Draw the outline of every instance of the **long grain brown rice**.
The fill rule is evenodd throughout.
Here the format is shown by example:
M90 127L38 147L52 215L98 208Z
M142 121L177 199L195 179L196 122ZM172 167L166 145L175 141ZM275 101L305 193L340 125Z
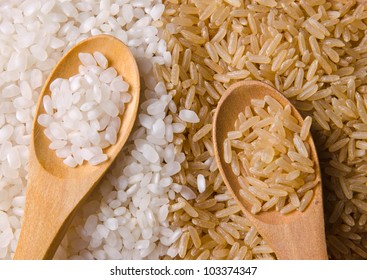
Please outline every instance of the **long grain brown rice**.
M297 209L304 212L313 197L309 196L314 192L300 193L296 192L302 185L312 181L308 176L309 173L314 173L312 160L308 158L310 154L308 147L308 143L303 141L299 133L302 133L303 138L306 139L312 122L312 120L309 116L301 128L296 119L290 115L290 108L288 104L285 109L280 103L270 96L266 95L263 100L254 100L251 105L244 109L244 113L239 113L239 117L236 121L242 136L237 138L237 141L242 141L248 144L243 149L231 147L231 138L227 138L224 142L224 156L228 164L232 164L232 170L238 177L239 183L243 189L240 191L240 195L251 205L251 212L255 214L260 211L269 211L276 205L271 203L265 204L274 197L278 200L281 196L285 201L286 205L277 209L280 213L285 214L289 213ZM276 163L279 159L288 164L284 169L280 166L270 172L264 172L264 168ZM242 168L239 173L234 167L233 163L236 157L247 159L241 163L250 163ZM245 112L251 112L250 116L254 114L260 109L264 110L268 113L261 120L259 116L254 116L249 119L246 118ZM278 187L284 177L284 183L292 182L291 187L283 190ZM260 129L258 124L267 120L271 120L265 125L261 125ZM248 135L252 134L254 131L257 137L248 139ZM227 135L232 136L236 131L230 131ZM284 146L279 150L279 144ZM250 151L247 146L251 146ZM256 120L251 123L250 120Z
M244 5L243 1L175 0L165 0L164 24L174 23L174 32L170 32L172 25L161 33L162 37L168 44L168 48L172 53L172 65L181 64L178 84L171 83L171 67L155 67L155 72L158 80L164 81L178 109L169 113L176 120L180 109L194 110L200 118L199 124L185 124L185 138L179 134L175 135L175 152L185 151L186 158L181 171L175 178L175 183L189 186L197 195L196 177L199 172L204 175L208 184L205 196L188 200L200 216L196 218L184 215L185 210L176 208L169 215L171 225L182 227L185 233L190 225L196 229L201 241L201 248L196 248L190 234L186 252L182 259L212 259L216 258L245 259L263 259L274 258L274 254L269 251L262 254L265 243L248 221L238 212L229 216L218 212L236 205L227 193L214 162L212 138L209 133L194 142L193 137L201 128L212 122L212 117L218 101L208 90L208 84L215 88L219 95L236 80L226 73L245 70L250 74L245 78L264 81L280 90L300 110L304 117L310 116L313 120L311 131L315 139L322 170L326 213L327 238L330 257L346 259L367 258L367 238L365 204L367 200L366 181L361 180L367 176L366 129L362 129L367 122L366 101L362 94L367 93L366 79L367 57L365 29L367 22L366 18L367 4L361 1L289 1L260 0ZM238 230L240 238L236 239L228 234L221 239L215 238L213 232L220 234L222 222L247 225ZM317 183L310 172L309 182L299 187L300 206L311 196L313 188ZM288 203L282 198L273 197L262 206L267 209L286 207ZM280 160L268 165L262 172L271 172L278 167L294 169L287 160ZM214 206L199 210L193 205L214 198L217 202ZM232 147L245 149L237 139L232 139ZM204 168L199 171L193 168L199 158ZM199 156L207 151L211 154L209 158ZM246 162L245 158L239 157L239 163ZM279 183L283 190L287 187L284 183ZM198 227L209 223L211 227ZM263 112L259 110L255 115L260 116ZM342 182L338 181L341 176L346 179ZM185 22L179 18L189 18ZM307 137L302 132L301 139ZM191 53L183 51L190 48ZM343 166L335 165L339 161Z

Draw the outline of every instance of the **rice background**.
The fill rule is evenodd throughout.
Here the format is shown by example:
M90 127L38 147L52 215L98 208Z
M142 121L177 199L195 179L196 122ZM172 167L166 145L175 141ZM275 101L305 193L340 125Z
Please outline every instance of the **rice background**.
M190 259L272 259L276 256L242 214L225 189L215 163L210 132L213 112L221 94L231 84L240 79L253 79L265 81L283 92L303 114L313 117L312 133L316 140L323 173L328 248L331 259L367 259L366 142L367 137L366 36L367 5L360 1L287 1L260 0L254 1L222 0L168 0L163 2L146 0L94 1L32 1L2 1L0 8L0 192L0 259L10 259L14 252L19 234L24 205L28 158L27 151L36 102L44 80L64 52L80 40L99 33L113 34L129 46L137 59L142 78L142 100L138 121L129 143L86 204L79 212L54 258L97 259L185 258Z

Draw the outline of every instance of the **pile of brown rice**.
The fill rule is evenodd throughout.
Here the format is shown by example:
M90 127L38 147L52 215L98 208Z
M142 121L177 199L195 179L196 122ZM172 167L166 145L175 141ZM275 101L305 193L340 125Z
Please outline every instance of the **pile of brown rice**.
M224 161L230 165L232 171L236 176L241 189L239 193L251 206L251 212L255 214L261 211L275 210L283 214L287 214L296 210L303 212L310 203L313 197L313 189L319 181L314 170L314 163L311 159L311 147L307 141L312 120L308 115L302 125L292 114L292 110L289 104L285 107L272 97L267 95L262 99L251 99L251 106L246 106L244 111L239 113L233 125L234 130L227 132L227 138L223 141Z
M337 1L313 0L289 1L259 0L251 1L229 0L165 0L166 9L164 14L165 28L162 34L172 55L172 67L154 67L156 79L164 81L178 108L178 113L170 112L174 120L187 125L184 134L175 135L175 152L183 151L186 155L180 173L174 177L176 182L189 186L194 193L186 198L180 198L170 208L170 225L183 227L183 236L168 250L171 257L189 259L274 258L272 251L241 214L239 209L226 191L215 162L211 135L212 117L218 101L224 90L237 80L250 79L263 81L277 88L306 116L313 116L311 131L317 143L323 178L327 231L327 240L330 257L334 259L367 259L367 97L367 80L366 76L367 64L367 5L362 1ZM189 109L196 112L200 119L199 123L187 123L179 119L179 111Z

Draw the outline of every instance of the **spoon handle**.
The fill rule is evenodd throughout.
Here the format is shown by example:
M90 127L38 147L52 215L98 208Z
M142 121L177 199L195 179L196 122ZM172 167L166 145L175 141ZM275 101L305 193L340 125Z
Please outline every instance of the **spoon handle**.
M30 173L27 188L25 211L20 235L17 248L13 259L52 259L52 258L60 243L66 230L72 219L72 215L75 205L72 198L63 197L63 191L60 191L60 188L65 188L66 184L73 182L66 182L50 175L45 171L41 169L34 174Z
M276 254L278 259L285 260L327 260L328 258L325 242L324 228L316 227L314 223L291 223L286 225L277 226L273 229L268 231L269 234L272 234L271 239L271 244L269 244Z
M293 220L286 223L275 224L265 223L262 222L250 215L249 218L252 221L259 232L274 251L278 259L287 260L327 260L328 258L325 240L325 232L323 214L323 208L318 206L318 204L323 202L321 196L316 196L311 204L305 212L301 213Z

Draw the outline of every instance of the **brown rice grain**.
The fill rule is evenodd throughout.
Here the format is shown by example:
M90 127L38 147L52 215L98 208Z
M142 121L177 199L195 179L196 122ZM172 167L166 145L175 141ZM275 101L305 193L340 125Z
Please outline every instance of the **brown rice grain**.
M199 18L202 22L203 21L209 18L214 11L215 11L216 7L216 2L212 2L212 3L208 5L202 13L201 12Z
M300 204L298 208L298 210L302 212L305 211L305 210L311 202L314 193L313 190L308 190L302 198L300 202Z
M197 258L197 260L208 260L210 256L210 252L207 248L207 250L204 250Z
M188 229L191 239L193 243L196 248L200 248L201 244L201 240L197 230L194 227L190 226L189 225Z
M226 163L231 163L232 159L231 144L230 140L228 139L226 139L223 144L223 151L224 159Z
M217 203L217 201L213 198L208 200L207 200L203 202L197 203L194 204L194 206L200 209L207 209L212 207L216 205Z
M193 218L192 221L193 224L203 228L213 228L215 227L215 223L210 221L207 221L200 219Z
M314 76L318 68L318 60L314 60L309 67L309 68L307 72L306 77L307 81L311 80Z
M304 120L303 124L301 128L300 135L301 139L304 141L306 140L309 134L310 128L312 124L312 118L309 116L307 116Z
M182 258L184 258L186 254L187 249L189 241L189 232L184 232L181 237L180 240L178 250L179 248L179 256Z
M218 218L223 218L229 216L230 216L239 212L240 212L240 210L239 206L235 205L233 206L231 206L216 212L215 215Z
M204 126L194 134L193 139L194 142L197 142L198 141L205 136L210 132L212 128L212 124L208 124Z
M231 63L231 57L227 50L217 42L216 43L215 41L214 46L219 56L220 57L227 63Z
M227 243L231 245L232 245L236 242L235 241L231 235L225 231L222 227L218 226L216 228L217 233L222 237L223 237L226 242Z
M199 215L195 209L183 198L178 198L178 201L183 203L186 205L183 208L183 209L186 213L192 217L198 217Z
M238 239L240 238L240 234L234 226L230 224L225 222L221 222L219 225L220 229L221 228L232 236L233 238Z

